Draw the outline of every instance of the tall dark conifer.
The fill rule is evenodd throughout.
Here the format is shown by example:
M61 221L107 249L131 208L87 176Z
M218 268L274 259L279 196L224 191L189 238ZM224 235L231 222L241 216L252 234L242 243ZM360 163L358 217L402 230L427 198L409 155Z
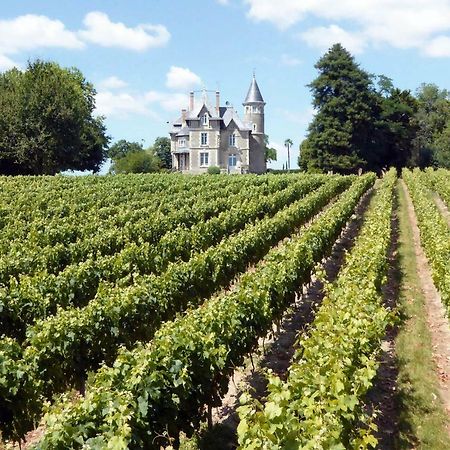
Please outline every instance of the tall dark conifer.
M354 173L360 168L373 170L378 168L375 140L376 132L376 120L380 113L379 98L373 87L370 75L361 69L352 56L341 44L336 44L316 63L315 68L319 71L319 75L309 86L313 95L313 106L318 111L308 129L307 139L301 144L301 168L308 170L328 171L332 170L339 173Z

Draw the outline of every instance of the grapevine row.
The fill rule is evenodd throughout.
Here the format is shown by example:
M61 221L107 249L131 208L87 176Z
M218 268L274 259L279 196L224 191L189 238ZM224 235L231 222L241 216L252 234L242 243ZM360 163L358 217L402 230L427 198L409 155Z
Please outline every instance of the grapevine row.
M220 295L173 321L165 323L148 344L138 346L132 351L122 350L113 366L101 368L90 384L85 398L74 402L69 400L57 405L47 417L45 435L36 448L42 449L95 447L100 448L159 448L161 435L176 436L180 430L188 430L198 424L205 404L216 404L225 390L234 367L241 364L245 355L255 347L259 336L264 335L273 321L293 298L295 290L309 279L315 264L328 254L363 193L374 182L374 176L368 175L357 180L337 201L302 232L269 253L262 263L258 264L255 271L245 274L234 290Z
M427 174L422 173L418 170L410 171L405 169L402 174L407 186L412 199L419 226L421 243L431 267L433 281L440 293L442 301L450 315L450 229L445 219L434 202L428 189L426 183Z
M54 314L58 307L83 306L94 297L101 282L115 282L120 279L122 287L130 283L139 274L161 273L166 269L169 263L178 259L188 260L192 254L203 250L219 242L223 237L239 231L247 224L267 215L271 216L281 209L305 195L322 184L321 178L309 177L293 183L286 189L269 196L252 196L247 200L236 205L205 222L200 221L191 228L179 227L163 235L159 242L144 242L139 245L131 243L112 256L101 256L68 266L57 275L42 272L32 276L21 276L19 282L12 278L9 289L0 290L0 299L3 309L0 314L0 331L13 337L23 338L27 325ZM172 228L168 221L155 222L161 233Z
M7 418L0 426L5 436L18 435L26 431L40 413L40 401L83 381L87 371L96 369L102 361L112 362L116 356L118 347L123 344L131 347L136 340L149 340L164 320L172 319L177 312L182 311L190 304L194 305L213 293L218 287L227 285L236 274L245 270L248 264L261 258L274 244L291 233L293 229L308 220L328 203L330 199L347 187L352 179L346 178L334 178L304 199L294 203L274 216L246 226L244 230L201 253L194 255L189 261L170 265L167 271L159 277L154 275L136 279L133 285L125 288L103 287L95 298L85 308L60 311L57 315L30 327L23 356L16 364L20 367L26 367L27 378L14 385L0 383L0 407L8 411ZM2 344L5 352L16 353L16 343L5 339ZM26 399L30 402L29 406L17 402L16 397Z
M257 197L263 193L261 187L252 187L247 193L243 191L231 196L236 187L230 186L221 192L217 192L213 198L196 200L196 208L191 208L193 199L180 197L171 210L155 211L154 206L150 204L122 226L115 220L108 222L97 222L94 215L84 221L85 225L81 226L77 220L74 225L69 225L63 220L60 226L64 231L44 228L43 233L34 233L34 239L27 238L25 245L22 240L16 240L12 245L9 251L0 261L0 283L7 283L10 277L18 278L19 274L32 274L43 269L51 273L56 273L61 270L67 265L79 263L84 260L90 255L110 255L119 251L130 242L148 242L153 243L165 233L179 226L190 226L229 209L233 205L238 204L248 198ZM41 247L39 240L40 235L45 236L44 242L51 236L59 238L61 242L52 242ZM181 202L187 206L181 208L177 205ZM97 228L94 233L92 229L93 226ZM78 229L77 233L73 232L74 228ZM273 187L277 190L276 183Z
M377 358L386 327L392 318L383 304L381 288L387 271L391 231L391 219L393 204L393 190L396 179L395 171L391 170L384 178L371 201L358 238L335 282L326 288L326 295L308 333L304 336L300 336L287 381L283 382L278 376L269 375L267 402L263 405L245 393L241 399L242 405L239 409L240 421L238 432L240 450L256 449L273 450L283 448L367 448L376 445L376 440L369 430L354 432L364 421L364 397L371 385L378 366Z

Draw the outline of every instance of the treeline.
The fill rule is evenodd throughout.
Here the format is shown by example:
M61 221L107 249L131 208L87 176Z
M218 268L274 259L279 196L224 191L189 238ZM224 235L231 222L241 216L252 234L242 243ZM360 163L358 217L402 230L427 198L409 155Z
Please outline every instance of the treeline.
M108 156L112 161L110 168L110 173L150 173L172 168L172 158L170 148L171 148L170 139L166 137L157 137L153 145L145 149L142 143L134 142L130 142L122 139L118 141L109 148L108 152Z
M448 91L433 84L422 84L414 95L408 90L402 90L395 87L391 79L383 75L375 76L361 69L351 54L339 44L335 44L315 65L320 74L309 86L313 96L313 106L317 112L309 126L307 136L300 146L299 166L304 170L313 171L332 171L345 174L354 173L359 170L372 170L378 172L387 167L424 166L450 167L450 95Z

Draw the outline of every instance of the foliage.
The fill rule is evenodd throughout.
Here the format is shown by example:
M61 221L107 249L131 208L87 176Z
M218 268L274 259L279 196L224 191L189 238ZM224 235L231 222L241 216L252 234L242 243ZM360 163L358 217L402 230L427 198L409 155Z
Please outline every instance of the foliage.
M269 136L266 134L264 134L265 157L265 162L276 161L277 159L277 153L276 149L272 148L269 147Z
M160 168L161 162L151 149L149 150L133 151L120 158L114 160L111 169L112 172L117 174L130 173L148 173L157 172Z
M325 55L321 57L315 66L320 75L309 85L313 95L313 106L317 112L309 126L307 138L303 142L300 149L301 157L299 163L304 170L334 171L340 173L356 173L358 168L377 169L379 164L373 156L377 151L374 141L374 137L376 129L373 119L379 116L380 108L377 95L373 88L370 76L357 65L350 53L339 44L335 44Z
M258 338L266 333L274 318L279 317L285 307L293 298L293 293L303 283L309 281L312 267L330 252L336 238L351 215L361 195L374 182L374 176L370 175L358 179L323 214L318 216L309 227L271 251L255 269L244 276L234 290L220 294L175 320L164 323L150 343L137 346L133 351L121 350L113 367L102 367L90 382L85 398L75 402L67 400L56 405L47 416L45 435L38 445L39 449L56 448L80 448L84 445L104 447L131 448L159 448L164 442L164 436L176 436L179 430L191 431L203 415L203 404L215 405L228 386L228 378L236 365L242 363L244 355L257 345Z
M239 409L240 421L238 432L240 449L251 449L262 448L269 450L283 448L331 448L335 449L354 448L362 449L376 447L377 441L373 435L374 427L364 413L364 397L371 385L378 365L377 358L386 327L391 320L389 313L383 305L381 289L388 265L387 257L391 238L391 218L393 203L393 190L396 179L395 171L391 170L386 176L372 199L361 230L353 248L347 256L345 265L333 284L326 286L326 294L309 331L300 335L298 345L286 382L274 375L269 374L268 393L265 404L252 400L249 394L244 394L241 399L242 405ZM360 428L366 421L367 427Z
M0 109L2 113L0 119L0 174L52 174L67 170L91 170L97 172L105 158L108 139L102 117L93 117L95 106L95 91L91 83L87 82L79 70L61 68L57 63L38 61L29 62L25 72L13 69L0 74Z
M414 172L405 169L402 174L407 185L412 199L419 226L421 243L431 267L433 281L440 293L442 302L450 313L450 229L446 220L440 212L433 199L429 190L430 187L436 188L447 200L450 198L449 175L448 171L441 170L436 173L429 171L424 173L415 168Z
M417 136L414 142L413 149L414 155L413 164L420 167L424 167L432 165L444 167L450 167L450 160L448 153L450 118L450 95L448 91L440 88L434 84L427 84L423 83L417 91L416 95L418 108L415 117L415 121L418 128Z
M216 175L221 173L220 167L216 166L209 166L207 170L207 173L211 175Z
M144 149L142 144L137 142L130 142L123 139L113 144L108 150L108 157L113 160L117 160L126 156L131 153L142 152Z
M416 100L409 91L402 91L392 86L387 92L386 96L381 98L381 112L378 126L379 158L377 162L377 167L395 167L399 169L406 166L410 163L412 156L412 150L419 128L415 116L417 112L418 105ZM386 92L387 87L383 88Z
M276 161L277 159L277 152L275 148L271 148L267 147L265 149L265 161L267 162Z
M156 156L160 159L161 163L161 167L167 169L172 169L172 163L171 146L170 139L166 137L157 137L152 147L153 150Z
M155 188L154 197L161 201L162 213L151 217L152 206L141 212L144 221L134 228L122 227L130 233L125 239L135 236L137 245L129 245L121 255L104 258L98 256L64 270L57 275L38 273L35 278L17 274L20 284L9 300L2 298L4 315L17 313L16 322L27 315L39 317L57 313L54 317L29 328L23 364L29 364L28 375L45 383L33 393L41 399L34 407L21 409L20 401L5 419L2 429L32 422L39 414L44 396L74 383L81 383L89 367L96 367L102 361L112 361L120 344L151 336L164 317L169 318L187 306L186 301L194 302L226 283L238 272L246 269L248 263L256 260L275 243L327 202L330 196L346 187L351 180L339 179L300 202L294 202L323 183L324 177L293 178L288 176L270 177L263 176L229 177L184 177L155 175L150 178L139 176L101 179L105 195L98 197L107 204L114 200L128 206L127 191L151 193ZM90 212L111 219L111 210L98 210L94 194L99 191L94 182L84 178L76 179L61 179L62 192L73 184L83 207L90 204ZM119 251L119 243L113 239L101 221L80 217L83 226L93 225L108 246L92 247L86 255ZM61 205L45 202L41 194L35 201L44 206L44 217L58 216L68 198L61 197ZM9 189L12 197L20 188L26 191L31 182L13 179L4 181L3 193ZM170 265L168 271L160 276L138 276L137 272L145 274L155 270L163 271L170 259L184 254L188 260L192 249L191 260ZM181 192L172 198L173 214L164 222L170 197L161 198L161 189L169 189ZM39 178L34 184L34 189L43 187L51 195L58 185ZM87 307L56 311L56 306L68 307L80 300L80 296L85 296L80 307L91 298ZM174 233L167 233L158 248L142 244L143 237L156 245L170 224ZM5 388L22 396L22 387L15 382ZM116 286L99 285L100 280L111 281L123 276ZM204 203L197 203L198 211L190 204L200 196L204 196ZM93 189L84 193L80 186L91 184ZM180 216L179 205L186 202L188 206ZM114 221L108 225L116 231L118 222ZM192 198L185 195L193 185ZM184 218L185 223L176 230L176 225ZM129 213L122 217L127 225ZM248 224L240 233L232 233ZM85 241L89 242L91 235L88 231ZM20 229L19 223L15 222L14 230ZM37 207L30 210L39 216ZM79 212L75 207L74 215L78 218ZM215 217L219 208L224 212ZM254 224L248 223L267 216ZM282 209L293 201L292 207ZM84 245L82 238L76 246ZM110 192L118 192L117 196L111 196ZM211 196L216 196L216 202L212 202ZM198 252L209 246L207 252ZM68 199L73 194L69 188Z

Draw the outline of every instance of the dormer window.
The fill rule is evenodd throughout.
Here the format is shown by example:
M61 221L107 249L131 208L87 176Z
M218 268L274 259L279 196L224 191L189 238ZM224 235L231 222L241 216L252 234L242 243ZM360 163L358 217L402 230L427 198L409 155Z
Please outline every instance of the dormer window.
M207 125L208 123L208 114L206 113L202 116L201 123L202 121L202 125Z
M236 137L234 133L233 133L229 135L229 146L235 147L236 145Z
M179 148L185 148L186 146L186 140L185 138L181 138L178 140L178 144Z

